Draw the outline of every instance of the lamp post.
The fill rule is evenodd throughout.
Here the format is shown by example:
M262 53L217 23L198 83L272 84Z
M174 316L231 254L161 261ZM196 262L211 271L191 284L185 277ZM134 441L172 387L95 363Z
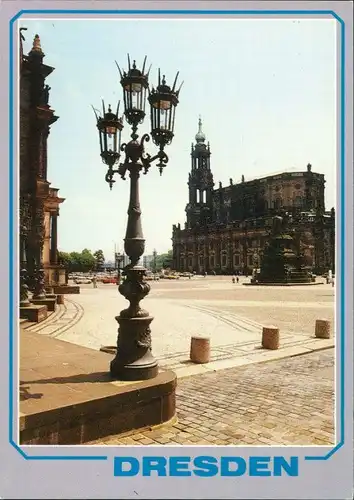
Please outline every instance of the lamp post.
M154 249L153 254L153 265L154 281L156 278L156 265L157 253L156 249Z
M117 272L117 282L118 286L120 284L121 274L120 266L123 259L123 255L118 252L119 253L115 253L115 265Z
M128 54L128 72L122 72L117 63L123 89L124 107L124 115L127 122L132 128L131 139L128 143L121 145L121 134L123 127L123 117L119 118L119 102L115 114L109 105L107 112L103 101L103 117L95 111L100 142L101 159L108 167L105 179L112 189L115 174L119 174L124 181L128 171L130 179L130 196L128 210L128 219L124 244L124 249L131 262L124 268L126 279L119 286L119 291L130 303L128 308L121 311L115 320L119 323L116 355L110 365L111 377L122 380L144 380L154 378L158 373L158 364L151 351L151 334L150 325L153 319L148 312L140 307L140 301L150 292L150 286L144 279L147 270L138 264L145 248L145 242L142 230L139 194L139 181L141 170L145 175L155 160L161 174L168 161L168 157L164 151L165 146L171 143L174 133L175 112L181 87L176 91L177 74L172 88L167 85L164 75L161 79L159 70L157 87L149 89L149 71L145 72L146 56L141 71L136 67L135 61L131 64ZM151 133L142 135L140 141L137 133L138 125L144 121L146 97L147 92L150 106ZM159 148L157 153L153 156L145 152L144 143L150 141L150 135L155 145ZM125 153L124 161L114 169L120 158L120 150Z

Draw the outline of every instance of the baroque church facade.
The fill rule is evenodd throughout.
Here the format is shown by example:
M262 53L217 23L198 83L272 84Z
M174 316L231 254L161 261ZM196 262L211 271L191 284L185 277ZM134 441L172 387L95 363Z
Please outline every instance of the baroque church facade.
M313 172L312 167L309 163L304 171L281 173L248 181L242 176L241 182L234 184L231 178L228 186L219 185L215 187L210 161L211 152L202 129L202 122L199 118L199 128L191 152L191 169L188 180L189 199L186 208L186 222L182 228L180 224L173 225L173 267L176 271L185 272L228 274L238 273L249 275L255 267L259 267L272 227L272 217L286 213L289 215L289 227L299 249L304 254L307 267L317 273L322 273L330 269L334 272L335 260L335 212L333 207L330 211L325 211L325 180L323 174Z

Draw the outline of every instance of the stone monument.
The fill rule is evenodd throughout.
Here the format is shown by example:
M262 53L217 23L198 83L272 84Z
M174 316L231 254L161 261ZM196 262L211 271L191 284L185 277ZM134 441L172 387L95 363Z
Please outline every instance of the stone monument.
M298 249L293 237L289 233L288 225L289 219L287 212L283 217L279 216L273 217L272 225L272 229L269 242L265 247L261 263L260 272L255 276L253 281L257 284L304 284L313 282L310 272L304 267L304 256Z

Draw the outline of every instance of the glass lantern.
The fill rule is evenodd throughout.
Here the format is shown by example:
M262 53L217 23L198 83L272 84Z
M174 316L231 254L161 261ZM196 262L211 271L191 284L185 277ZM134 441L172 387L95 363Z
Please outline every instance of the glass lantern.
M122 72L117 64L121 77L121 84L123 89L124 105L125 110L124 113L127 121L131 126L136 126L144 120L145 114L146 93L148 88L148 73L144 74L145 69L146 57L145 57L142 70L141 72L136 66L136 62L134 60L132 67L130 64L130 59L128 55L128 72Z
M113 113L110 105L108 106L108 110L106 113L104 101L102 103L103 113L103 117L98 116L95 110L97 121L97 127L99 131L99 136L101 155L102 161L110 167L112 167L118 160L120 156L121 136L121 132L123 128L123 118L118 118L120 102L118 103L116 113Z
M172 89L166 84L165 75L161 79L159 70L158 85L156 89L152 89L148 98L151 109L151 135L154 143L161 147L171 143L174 133L175 111L178 102L178 95L180 90L174 91L178 76L178 72Z

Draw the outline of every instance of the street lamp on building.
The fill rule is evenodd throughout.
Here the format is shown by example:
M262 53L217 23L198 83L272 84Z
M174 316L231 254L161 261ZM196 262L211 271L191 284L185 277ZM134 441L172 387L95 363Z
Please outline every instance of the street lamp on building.
M128 55L128 72L122 72L118 65L123 91L125 120L132 127L131 140L127 143L121 144L121 134L123 127L123 117L119 118L119 103L115 114L109 105L107 112L103 102L103 117L99 116L95 109L100 141L101 159L108 167L105 179L112 189L115 174L119 174L124 180L128 171L130 179L130 193L127 228L123 246L131 262L124 268L126 279L119 287L119 291L130 303L129 307L121 312L116 318L119 325L116 356L112 361L110 367L111 375L115 378L123 380L141 380L154 378L158 373L158 364L151 351L151 334L150 327L153 317L140 307L140 301L150 292L150 286L144 279L146 269L138 264L140 257L144 254L145 244L142 230L139 194L139 178L142 170L145 175L153 162L157 161L157 166L161 174L168 161L168 157L163 149L171 142L174 136L175 109L178 103L180 88L176 90L177 74L172 87L168 86L165 79L158 72L158 86L150 89L148 84L149 71L145 72L146 56L140 72L134 60L132 66ZM138 125L144 121L146 97L150 105L151 134L143 134L140 140L137 133ZM159 148L157 153L153 156L145 152L144 143L151 139ZM125 153L124 161L114 169L120 158L120 150Z

